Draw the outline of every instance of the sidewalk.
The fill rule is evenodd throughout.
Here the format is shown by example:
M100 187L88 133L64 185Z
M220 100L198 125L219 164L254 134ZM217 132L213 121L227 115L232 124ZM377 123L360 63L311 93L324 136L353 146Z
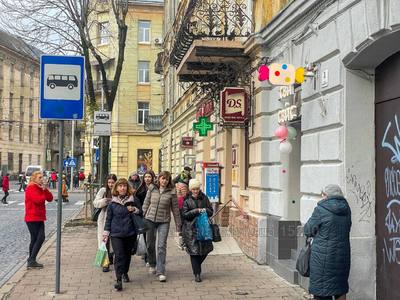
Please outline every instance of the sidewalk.
M234 241L232 237L226 237L223 242L215 244L216 249L204 263L202 283L195 283L191 270L189 256L178 248L175 239L171 236L168 242L167 265L167 283L160 283L154 275L149 275L140 257L134 256L130 271L131 283L124 283L124 292L117 292L113 290L114 272L102 273L100 269L93 266L94 259L97 246L96 233L96 227L66 227L63 232L62 246L61 295L52 296L50 291L54 291L55 279L55 240L38 260L46 266L41 270L20 270L14 279L16 283L14 287L5 299L25 300L32 299L136 299L144 300L149 299L239 299L287 299L294 300L303 299L304 291L297 286L293 286L278 276L267 266L259 266L242 254Z

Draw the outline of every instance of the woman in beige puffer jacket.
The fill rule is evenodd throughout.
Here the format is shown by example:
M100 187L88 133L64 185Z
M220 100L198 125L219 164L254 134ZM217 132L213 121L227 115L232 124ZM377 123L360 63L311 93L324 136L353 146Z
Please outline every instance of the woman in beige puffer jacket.
M116 175L110 174L106 179L104 185L98 192L92 205L96 208L100 208L102 209L98 217L97 223L98 247L103 243L103 235L105 223L107 215L107 208L112 198L112 194L111 192L114 186L117 179ZM109 239L106 244L107 250L108 251L110 264L114 263L113 262L113 256L111 251ZM103 272L109 272L109 266L103 267Z

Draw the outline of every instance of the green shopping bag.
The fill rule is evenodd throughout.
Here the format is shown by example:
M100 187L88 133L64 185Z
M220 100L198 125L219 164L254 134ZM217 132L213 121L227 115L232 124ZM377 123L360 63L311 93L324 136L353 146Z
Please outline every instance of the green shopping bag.
M96 253L96 256L94 265L98 267L102 267L104 260L107 255L107 253L106 244L103 242L98 249Z

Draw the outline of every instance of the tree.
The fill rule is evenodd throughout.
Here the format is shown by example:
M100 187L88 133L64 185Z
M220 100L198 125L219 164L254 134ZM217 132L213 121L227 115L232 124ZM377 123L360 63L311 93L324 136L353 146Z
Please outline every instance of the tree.
M27 43L37 47L47 53L62 54L76 53L85 57L86 84L86 96L87 104L92 108L96 107L96 100L94 83L92 71L91 59L95 59L101 75L101 82L105 100L105 109L112 111L118 88L124 62L127 32L126 18L128 13L129 0L37 0L33 1L25 0L0 0L0 22L4 28L24 39ZM117 56L115 72L107 71L105 61L109 58L100 51L96 42L99 25L96 15L106 9L110 11L114 20L109 20L115 23L116 34L112 35L110 29L110 40L115 41ZM100 167L104 174L109 174L108 161L110 141L109 137L100 139L100 145L103 153ZM88 110L93 113L93 109Z

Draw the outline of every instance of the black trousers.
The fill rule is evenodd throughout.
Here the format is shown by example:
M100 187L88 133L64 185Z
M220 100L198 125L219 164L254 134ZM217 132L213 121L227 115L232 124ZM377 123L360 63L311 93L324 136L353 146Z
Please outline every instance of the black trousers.
M4 195L2 199L2 201L6 201L6 199L9 195L9 192L8 191L4 191Z
M45 231L44 222L42 221L40 222L26 222L29 232L30 232L31 240L29 247L29 255L28 262L35 262L36 260L37 255L45 239Z
M207 255L190 255L192 268L193 272L194 275L201 274L201 266L205 259L206 259Z
M114 267L116 275L117 280L121 280L123 274L128 274L131 261L132 250L136 241L137 237L135 234L134 236L119 238L121 237L111 237L111 241L114 253Z
M334 300L338 299L344 295L327 296L315 296L314 294L314 299L319 300Z

